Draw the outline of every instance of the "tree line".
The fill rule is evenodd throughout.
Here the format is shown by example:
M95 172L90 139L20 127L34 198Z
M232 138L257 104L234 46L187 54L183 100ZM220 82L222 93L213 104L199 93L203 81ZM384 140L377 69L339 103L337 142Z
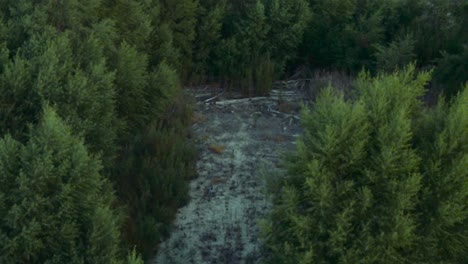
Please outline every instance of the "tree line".
M371 0L266 0L210 1L199 1L198 23L195 29L195 43L190 71L193 80L218 80L227 87L233 87L252 94L259 94L267 92L273 80L285 77L292 73L301 65L314 69L324 69L344 71L351 75L355 75L363 69L369 70L374 74L384 71L389 72L415 62L418 69L433 69L434 73L431 83L438 93L442 92L449 97L457 93L467 80L468 62L468 7L466 1L450 0L383 1Z
M249 95L267 93L274 80L288 75L300 66L343 70L353 75L365 68L372 74L390 72L414 61L416 70L433 69L432 85L449 98L454 97L467 79L468 65L467 31L468 6L464 1L424 0L407 1L347 0L220 0L68 0L5 0L0 2L0 241L1 263L109 263L120 262L137 263L154 251L159 241L168 235L177 208L188 201L188 180L196 176L194 166L196 151L190 140L190 129L192 105L181 89L184 84L219 82L225 89L238 89Z

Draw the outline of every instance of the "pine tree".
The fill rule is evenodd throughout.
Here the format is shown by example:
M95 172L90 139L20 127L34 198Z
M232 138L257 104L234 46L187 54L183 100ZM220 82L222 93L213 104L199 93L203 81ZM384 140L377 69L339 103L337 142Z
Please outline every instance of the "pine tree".
M466 166L467 162L467 90L460 94L450 108L441 103L434 111L425 110L420 99L430 75L426 73L415 74L414 65L402 71L373 78L363 73L355 84L358 90L355 100L344 100L343 95L330 88L326 89L317 100L313 108L303 113L304 136L299 142L296 153L288 159L289 169L288 175L277 188L271 217L263 223L264 238L271 252L271 263L441 263L461 263L467 250L466 243L468 236L465 228L468 221L466 210L468 195Z
M4 135L9 132L14 138L22 137L25 131L25 127L28 122L36 121L36 116L30 114L38 112L40 105L40 98L34 90L30 89L33 83L30 64L19 56L15 56L13 60L2 65L3 71L0 77L0 106L2 114L0 117L0 135Z
M136 48L140 51L146 51L148 48L148 42L152 30L151 25L152 19L144 9L145 7L142 2L146 1L132 0L116 0L111 4L105 7L110 9L110 16L115 23L118 30L118 36L120 40Z
M266 39L269 28L266 22L266 16L265 5L259 0L249 2L239 6L234 3L230 3L229 9L230 15L225 18L225 26L229 31L220 44L215 56L221 77L230 81L237 87L247 94L255 94L255 68L259 66L259 62L267 56L269 60L269 56L266 53Z
M203 0L200 1L198 21L196 29L196 39L194 42L193 57L194 63L193 67L195 71L191 76L192 80L202 79L204 77L213 77L218 75L212 61L217 45L221 38L222 20L225 15L227 5L225 0L221 1ZM204 76L206 75L212 75L210 76Z
M401 68L410 63L415 59L414 47L415 45L413 37L411 35L407 35L403 37L391 42L387 47L380 45L375 46L377 50L375 55L376 59L377 67L379 70L384 71L391 72L398 68Z
M267 2L267 22L271 27L268 33L269 51L278 66L277 72L282 72L286 64L286 63L296 58L296 52L299 45L302 41L304 32L311 18L310 9L307 1L303 0L286 1L276 0Z
M151 116L155 119L161 120L170 119L164 113L171 112L171 108L182 94L181 83L178 76L176 71L164 62L162 62L150 75L150 83L147 89L148 100L151 105ZM180 117L183 121L184 116Z
M332 1L321 0L317 1L309 1L312 15L312 18L304 34L304 40L300 48L300 53L302 57L307 59L314 66L324 66L336 64L339 60L343 60L344 46L344 38L348 35L343 32L346 25L351 25L356 8L356 1L352 0L338 0Z
M10 114L0 124L0 132L4 133L9 132L16 138L20 138L25 134L28 124L35 124L41 113L42 104L50 104L55 106L63 119L71 126L75 133L83 135L92 152L103 154L104 163L108 166L115 155L115 148L114 141L116 137L115 131L107 129L116 124L114 100L115 100L113 81L115 76L105 66L103 58L98 59L81 70L74 61L69 38L65 34L58 37L52 37L47 33L34 37L29 41L29 49L25 49L5 65L5 70L0 77L1 105L5 112Z
M198 7L198 0L159 0L161 10L159 13L162 18L163 23L168 25L172 33L173 47L177 49L180 54L180 63L177 69L182 79L186 79L192 66L192 54L193 46L196 35L196 30Z
M46 14L46 23L61 33L66 30L70 30L75 32L79 32L83 31L85 27L96 22L99 17L98 14L101 4L101 0L70 0L66 1L44 0L36 4L35 7L36 11Z
M441 58L437 60L438 65L435 71L435 77L438 82L443 84L447 87L442 91L446 95L448 99L457 94L457 93L463 85L463 83L468 82L468 77L466 73L468 70L468 45L464 44L459 50L452 52L443 51Z
M115 167L114 175L117 180L117 191L123 203L127 205L129 217L125 224L125 235L130 244L135 244L140 251L146 256L150 255L155 244L167 235L177 208L186 202L188 189L187 181L194 173L193 163L195 155L191 144L187 144L186 139L190 133L189 126L191 115L190 103L181 98L180 83L176 72L163 62L149 77L150 81L145 90L145 98L151 106L147 110L149 123L137 130L127 139L127 143L118 163Z
M177 208L187 196L186 180L193 169L187 169L193 161L193 151L186 145L191 107L181 97L181 85L178 71L190 64L190 56L180 58L181 53L191 54L195 13L197 5L195 1L181 1L177 3L147 0L59 1L6 0L0 3L0 135L11 134L11 140L21 147L18 157L24 156L31 140L28 131L40 123L43 105L51 105L70 132L81 138L93 159L102 160L103 172L117 190L119 201L105 201L104 205L130 205L129 212L139 212L134 215L141 227L158 232L154 237L148 238L143 230L136 230L132 235L146 243L142 246L137 240L138 250L151 251L161 232L167 235L167 228ZM106 236L119 236L114 228L116 219L108 207L95 209L91 218L86 220L86 233L75 247L74 227L64 220L63 225L67 237L63 238L58 246L69 247L62 250L66 256L58 256L50 262L110 263L115 261L115 250L106 246ZM146 136L158 136L157 140L167 140L168 146L158 150L151 149L150 153L139 153L149 147L144 145ZM130 172L127 176L139 180L151 175L152 185L143 187L144 193L140 193L140 186L126 186L125 178L119 175ZM36 256L40 250L31 248L31 262L42 262L43 256ZM164 190L159 200L147 195L148 190ZM112 193L111 183L103 183L101 192ZM145 166L142 170L134 157L145 159ZM133 253L127 261L139 263L140 259ZM59 202L49 205L50 209L62 210ZM158 226L148 228L149 223L164 223L164 227ZM172 14L160 12L162 7L171 9ZM158 204L156 212L146 204ZM13 248L12 254L4 257L11 257L19 253ZM62 223L57 219L53 220L57 227ZM172 185L175 189L167 190L163 188ZM23 166L20 159L17 171ZM129 239L127 243L131 247L133 240ZM68 248L76 252L67 253ZM82 259L81 254L89 255ZM131 222L132 215L127 215Z
M421 226L419 230L419 235L422 239L420 254L431 263L461 263L465 260L468 249L467 241L468 237L468 215L467 211L468 195L468 85L465 85L461 92L453 100L449 107L442 99L437 107L425 112L416 133L419 138L418 146L425 162L421 169L424 176L423 183L425 187L421 195L422 202L419 208L421 210L419 222Z
M151 120L151 116L148 116L149 104L146 91L148 84L148 71L147 73L148 61L147 56L143 53L139 52L133 47L124 42L118 50L116 70L117 108L119 116L125 123L125 135L132 135L132 134L140 131L149 120Z
M0 97L2 111L10 113L0 125L0 133L10 132L13 137L21 140L26 133L28 124L36 124L40 115L42 105L46 103L55 106L63 120L71 126L75 133L83 135L86 143L92 152L102 154L104 164L108 168L115 155L116 147L114 143L116 132L107 128L118 125L115 115L114 75L107 67L102 45L94 32L98 25L103 27L98 15L101 1L68 1L64 3L53 1L39 1L21 0L9 2L9 8L2 10L8 26L5 35L8 58L4 65L5 70L0 77L2 95ZM59 17L58 12L63 12L69 16ZM84 51L83 47L90 48Z
M82 141L75 138L70 130L50 108L46 108L39 124L33 128L24 146L7 135L0 142L0 209L2 218L0 222L0 245L2 252L0 257L2 263L113 263L118 262L119 241L119 218L111 206L114 200L109 184L100 173L102 166L96 157L89 155Z
M301 0L293 1L274 1L252 0L250 1L228 2L221 30L221 40L214 50L212 58L214 62L211 68L215 75L229 82L234 86L240 88L247 94L263 94L268 92L274 79L278 78L283 72L287 62L295 57L295 51L300 42L310 14L307 3Z

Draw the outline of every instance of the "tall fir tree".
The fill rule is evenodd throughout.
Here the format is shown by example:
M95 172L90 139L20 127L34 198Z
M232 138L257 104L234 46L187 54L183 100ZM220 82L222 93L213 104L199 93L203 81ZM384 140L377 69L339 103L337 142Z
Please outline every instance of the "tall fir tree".
M192 69L192 54L194 42L196 35L196 29L198 9L198 0L160 0L160 10L159 14L164 22L168 26L172 33L172 41L173 47L177 49L180 55L179 59L180 61L177 69L182 79L186 79Z
M138 52L136 48L124 42L120 47L117 54L116 75L117 103L117 111L119 116L125 123L124 131L125 135L123 138L127 139L127 135L131 135L136 133L141 130L144 126L151 118L148 113L150 106L148 100L146 91L148 84L148 74L147 70L148 66L148 59L145 53Z
M191 77L191 81L202 82L204 78L209 79L219 75L214 66L213 57L218 43L221 39L221 31L223 24L223 19L226 13L227 4L225 0L221 1L203 0L200 3L196 29L196 38L194 42L193 55L193 65L194 71Z
M27 125L36 123L41 113L41 106L46 103L53 105L58 109L61 116L73 129L75 133L83 135L90 149L95 153L101 153L106 166L110 165L115 155L115 148L114 141L116 137L115 131L107 129L117 124L114 102L115 98L113 85L114 74L107 69L102 59L89 65L84 69L80 69L74 61L70 41L66 33L56 37L54 34L45 33L31 38L26 48L5 65L5 70L0 77L0 90L4 92L0 94L1 107L5 107L6 111L11 113L0 126L0 132L10 132L16 139L25 136Z
M46 107L40 122L31 132L25 146L6 135L0 142L0 208L2 220L0 226L0 242L2 253L0 258L2 263L117 263L119 259L119 216L112 208L114 197L108 181L100 173L102 166L97 158L90 155L82 141L74 137L70 128L64 124L53 110Z
M433 263L461 263L465 260L468 249L467 241L468 237L468 215L467 211L468 199L468 87L466 84L460 93L452 101L452 105L447 105L444 100L440 100L438 106L424 113L415 134L419 138L416 143L424 161L421 167L424 188L420 195L422 202L418 208L421 212L419 218L420 228L418 232L422 240L420 254Z
M186 196L185 182L191 172L185 168L192 160L192 152L181 148L168 147L148 155L148 168L157 166L151 162L159 160L168 163L150 175L157 179L150 188L157 189L166 184L178 186L175 193L163 194L160 201L154 201L155 197L141 194L136 186L125 186L121 173L127 171L138 172L137 178L149 175L137 168L125 168L126 165L137 166L129 156L127 150L142 147L140 139L151 130L153 135L164 134L164 139L169 138L178 146L186 144L189 123L190 107L181 99L180 80L175 67L180 70L180 46L175 47L174 34L175 24L185 24L177 20L173 21L160 15L160 1L54 1L8 0L0 4L0 118L0 135L9 134L24 145L29 141L28 128L39 123L43 105L52 105L66 125L83 140L88 150L97 160L101 159L104 166L103 173L117 189L119 206L132 206L128 212L140 210L135 218L164 223L167 229L179 203L171 201ZM138 243L137 251L148 253L154 248L155 238L147 239L143 228L130 235L146 241L144 245ZM156 202L166 213L153 213L149 207L139 206ZM138 202L128 203L127 197L138 197ZM187 41L179 33L177 43ZM188 8L186 17L195 16ZM125 244L131 247L135 246L130 239ZM184 48L192 45L189 37ZM160 233L160 227L150 227ZM108 261L96 260L90 262L101 263ZM61 18L60 13L68 15ZM134 262L139 259L130 257ZM121 172L115 168L123 168ZM108 217L100 213L103 218Z
M403 71L371 78L363 73L355 84L358 90L355 100L345 100L342 94L329 88L322 93L311 110L307 110L303 115L304 135L298 143L297 152L288 160L289 168L288 175L275 190L272 216L263 223L264 238L271 253L270 262L275 263L436 263L461 263L467 248L465 242L468 238L465 227L468 221L466 210L468 189L466 167L468 143L465 139L468 132L466 114L468 110L466 88L448 109L442 104L435 110L426 112L420 99L430 76L428 72L415 74L414 64Z
M303 0L285 1L275 0L273 1L266 2L268 15L267 22L271 27L268 33L267 39L270 45L269 52L278 65L276 71L281 73L288 62L293 61L297 61L297 49L302 41L304 32L311 18L310 8L307 1Z
M151 25L152 19L149 14L145 11L143 3L146 1L136 0L117 0L105 7L110 10L109 18L112 18L116 25L118 32L118 36L120 40L136 48L141 52L147 51L149 47L149 40L152 30Z

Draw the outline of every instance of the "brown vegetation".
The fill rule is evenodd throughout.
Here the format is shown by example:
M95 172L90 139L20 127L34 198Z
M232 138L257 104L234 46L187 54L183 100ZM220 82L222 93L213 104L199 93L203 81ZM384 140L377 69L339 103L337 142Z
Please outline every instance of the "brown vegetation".
M216 154L223 154L225 149L225 146L220 145L216 145L215 144L208 146L208 149L212 152Z

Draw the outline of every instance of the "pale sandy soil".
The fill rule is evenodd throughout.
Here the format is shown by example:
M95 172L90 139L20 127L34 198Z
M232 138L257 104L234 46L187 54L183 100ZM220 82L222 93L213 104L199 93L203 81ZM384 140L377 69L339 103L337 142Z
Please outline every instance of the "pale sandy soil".
M230 264L239 263L258 263L262 257L262 245L259 236L258 219L264 216L271 204L264 191L265 179L270 173L279 171L281 155L284 151L293 149L296 138L300 133L299 123L297 119L297 112L283 113L274 98L266 98L249 101L228 101L221 98L216 104L198 103L197 122L193 127L197 140L200 155L197 167L199 177L190 183L190 202L178 211L171 236L161 244L158 255L149 263L169 264L210 263Z

